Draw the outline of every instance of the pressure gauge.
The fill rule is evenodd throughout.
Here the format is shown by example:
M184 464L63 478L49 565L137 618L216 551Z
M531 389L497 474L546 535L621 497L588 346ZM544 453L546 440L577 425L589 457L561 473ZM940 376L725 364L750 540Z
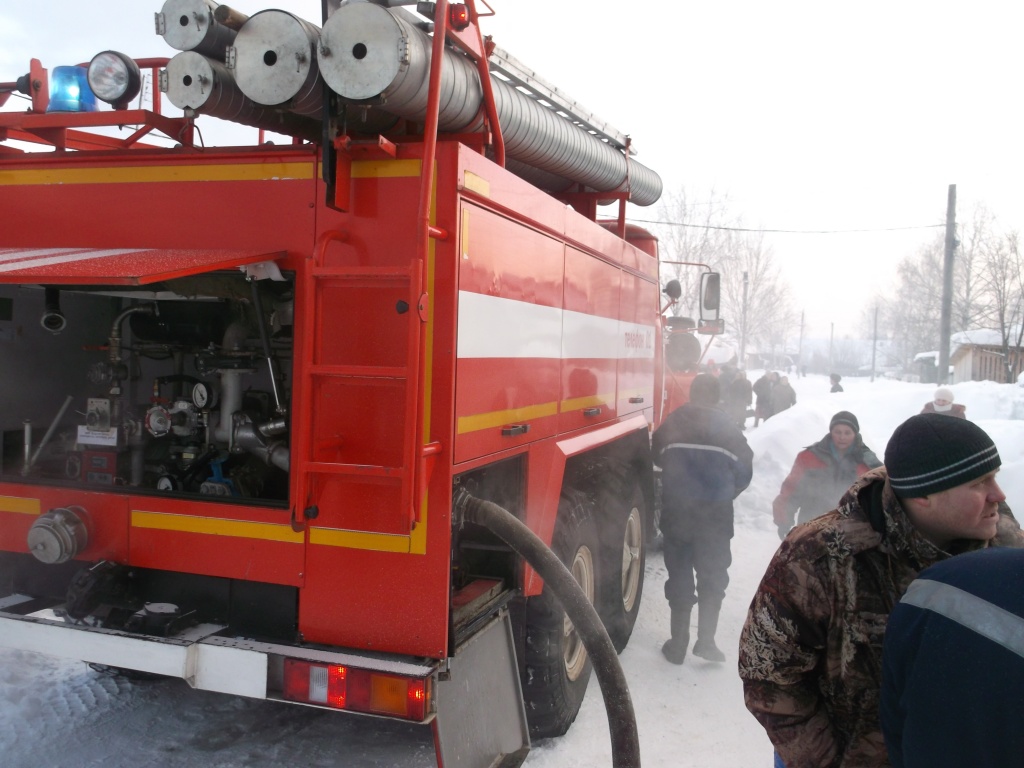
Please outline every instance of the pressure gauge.
M194 405L198 408L203 409L209 404L210 398L210 390L208 385L204 382L197 382L192 389L192 400Z

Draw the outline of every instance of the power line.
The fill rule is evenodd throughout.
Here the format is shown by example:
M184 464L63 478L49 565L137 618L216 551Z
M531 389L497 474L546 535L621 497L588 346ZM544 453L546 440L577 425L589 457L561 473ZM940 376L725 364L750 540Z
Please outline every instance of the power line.
M698 229L739 232L790 234L842 234L905 231L945 227L942 223L926 225L877 228L847 229L817 230L802 230L767 228L755 228L724 226L691 224L679 222L637 219L629 216L628 220L635 223L670 226Z

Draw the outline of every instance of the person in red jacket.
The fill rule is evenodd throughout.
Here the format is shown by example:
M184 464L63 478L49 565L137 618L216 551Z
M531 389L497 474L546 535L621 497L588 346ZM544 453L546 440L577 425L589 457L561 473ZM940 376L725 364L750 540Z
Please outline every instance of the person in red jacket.
M876 455L862 442L857 417L849 411L840 411L832 417L827 435L798 454L792 469L773 503L773 519L777 526L780 539L784 539L796 520L802 523L819 516L833 509L847 489L861 476L869 470L882 465Z

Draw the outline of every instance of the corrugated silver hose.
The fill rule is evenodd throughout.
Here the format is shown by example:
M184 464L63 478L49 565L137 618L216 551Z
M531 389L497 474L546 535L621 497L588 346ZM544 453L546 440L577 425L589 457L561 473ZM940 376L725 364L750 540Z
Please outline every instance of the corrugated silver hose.
M348 3L336 10L322 27L318 55L321 76L340 97L357 102L380 98L379 108L409 120L425 120L431 52L430 37L394 11L372 3ZM507 158L543 172L599 192L629 191L629 201L639 205L652 205L661 196L662 181L656 172L630 159L629 164L624 154L495 76L491 77ZM447 49L444 54L439 123L441 131L466 132L479 130L482 96L478 72L467 57Z

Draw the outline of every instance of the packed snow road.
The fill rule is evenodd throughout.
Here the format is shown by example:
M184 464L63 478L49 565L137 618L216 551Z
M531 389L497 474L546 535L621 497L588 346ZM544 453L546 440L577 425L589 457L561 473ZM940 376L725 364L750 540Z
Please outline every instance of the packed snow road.
M134 680L96 672L79 662L59 661L31 654L0 651L0 763L6 768L134 768L138 766L234 768L307 767L400 768L436 765L429 730L381 720L350 717L313 709L195 691L179 680ZM746 711L735 665L738 638L749 601L778 542L770 505L799 450L823 436L832 413L848 409L858 416L865 442L881 456L892 430L930 399L935 386L844 378L845 393L830 394L826 376L793 377L798 405L746 433L755 455L754 480L737 502L731 581L723 607L718 639L728 661L718 665L690 657L681 668L666 663L659 650L668 635L668 610L663 598L665 571L660 551L650 552L642 607L630 645L620 656L637 714L643 764L647 768L730 768L771 764L771 747L762 729ZM1003 464L999 479L1012 509L1024 510L1024 387L981 382L953 385L957 402L967 404L967 416L988 431L999 448ZM593 768L612 765L608 726L597 680L593 680L577 720L566 736L536 743L526 762L528 768Z

